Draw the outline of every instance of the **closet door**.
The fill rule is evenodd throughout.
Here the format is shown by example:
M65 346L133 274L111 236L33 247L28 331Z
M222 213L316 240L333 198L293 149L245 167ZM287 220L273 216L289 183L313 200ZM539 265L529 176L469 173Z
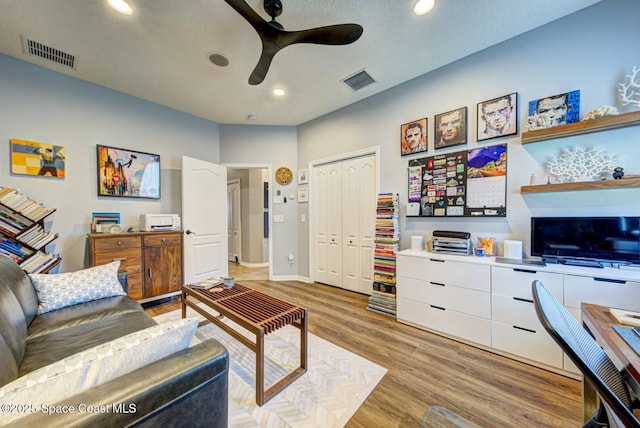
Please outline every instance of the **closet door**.
M343 202L342 207L343 247L343 264L342 287L357 292L370 294L373 280L373 260L376 194L375 183L375 159L373 155L344 160L342 164L342 176Z
M342 286L342 186L341 182L342 170L341 162L319 166L314 169L314 211L315 229L314 233L315 257L315 281L331 285Z
M327 284L343 287L343 261L342 240L343 230L342 226L343 218L342 175L342 164L338 162L327 165L327 215L327 235L328 239L327 248Z
M328 169L325 165L314 168L313 184L314 182L314 192L313 196L314 200L313 210L314 226L313 240L314 250L315 282L327 283L328 279L328 263L327 261L328 251L327 247L328 243L328 230L327 226L328 222L328 194L327 190L328 184Z

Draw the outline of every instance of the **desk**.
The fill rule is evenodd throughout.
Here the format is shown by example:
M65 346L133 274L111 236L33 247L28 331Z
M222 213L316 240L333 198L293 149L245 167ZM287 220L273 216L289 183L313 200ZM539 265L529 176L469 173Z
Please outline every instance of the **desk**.
M640 386L640 355L637 354L612 327L616 325L620 325L614 317L610 314L608 306L603 306L592 304L582 303L581 308L581 315L583 323L594 337L597 343L603 348L614 364L619 370L627 372L631 381L635 383L634 387ZM583 381L583 413L585 422L592 415L596 408L597 404L597 396L592 387Z

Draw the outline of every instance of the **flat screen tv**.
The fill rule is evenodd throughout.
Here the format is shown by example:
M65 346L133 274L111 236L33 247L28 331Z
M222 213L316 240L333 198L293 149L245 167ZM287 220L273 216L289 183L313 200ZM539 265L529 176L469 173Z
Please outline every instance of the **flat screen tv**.
M640 217L531 217L531 255L541 257L546 260L562 261L568 259L580 259L615 262L640 263Z

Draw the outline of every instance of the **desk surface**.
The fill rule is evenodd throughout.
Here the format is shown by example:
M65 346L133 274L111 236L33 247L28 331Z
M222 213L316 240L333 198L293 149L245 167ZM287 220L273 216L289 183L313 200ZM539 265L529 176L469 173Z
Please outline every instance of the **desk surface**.
M630 375L640 384L640 355L634 351L616 331L611 327L620 325L609 311L610 307L591 304L583 303L581 309L583 323L590 331L595 338L597 343L603 348L619 370L626 368Z

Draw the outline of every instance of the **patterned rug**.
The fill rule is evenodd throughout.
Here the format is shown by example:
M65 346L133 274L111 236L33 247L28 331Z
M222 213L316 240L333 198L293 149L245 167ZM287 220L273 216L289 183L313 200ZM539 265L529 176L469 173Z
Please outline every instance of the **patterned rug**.
M211 338L218 340L226 347L230 355L229 388L229 427L343 427L349 420L387 372L385 368L309 333L308 338L308 367L307 372L261 407L255 404L255 354L235 339L211 323L199 326L192 344ZM286 326L267 336L265 340L265 386L270 386L299 365L299 330L291 326ZM178 310L154 317L159 323L179 318L182 312ZM189 311L187 316L200 316L193 311Z

